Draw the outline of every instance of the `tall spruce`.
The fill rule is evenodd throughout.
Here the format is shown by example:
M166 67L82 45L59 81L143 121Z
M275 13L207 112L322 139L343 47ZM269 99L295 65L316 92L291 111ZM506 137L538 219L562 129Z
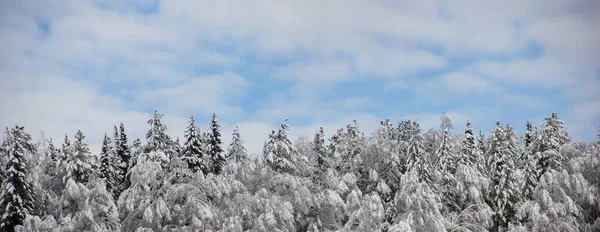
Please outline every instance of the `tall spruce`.
M516 212L516 205L519 200L519 191L517 180L515 173L516 166L511 156L510 145L505 131L498 121L490 136L491 141L488 153L490 167L490 171L489 175L492 182L492 189L489 198L492 208L496 213L493 218L493 229L497 231L505 231L508 227L508 223L513 219Z
M282 123L280 129L276 132L272 131L265 145L265 149L263 150L263 154L267 163L276 171L280 172L293 173L297 172L296 165L297 151L287 136L287 133L290 127L287 123L288 119L285 119Z
M316 168L317 174L315 178L316 181L320 181L322 176L327 170L330 166L327 154L327 151L325 147L325 138L324 131L323 127L320 127L318 131L316 132L312 145L313 152L315 153L316 157Z
M120 170L120 165L119 160L114 150L112 142L110 138L105 134L103 142L101 149L100 158L100 178L104 179L106 186L106 190L108 191L116 198L118 194L119 186L122 182Z
M419 125L420 124L416 123L414 129L412 137L410 141L407 153L407 162L406 166L408 171L413 171L417 174L419 181L427 183L431 186L434 177L432 164L431 163L430 154L426 150L424 146L424 140L423 136L420 131Z
M128 143L128 139L123 122L121 122L119 127L119 131L118 144L115 140L116 148L116 157L119 164L120 171L122 180L126 182L123 188L127 188L129 184L125 177L129 170L129 166L131 158L131 151Z
M461 142L461 153L458 160L458 165L463 164L461 165L473 166L478 163L477 158L475 143L475 140L472 128L471 129L471 124L469 120L467 120L467 123L464 129L464 137Z
M150 160L155 161L159 161L163 169L168 169L172 157L174 153L173 143L171 139L167 134L167 126L161 122L163 115L155 111L154 116L148 122L149 126L149 130L146 135L147 142L144 152Z
M87 183L91 174L96 166L96 161L94 156L90 153L90 149L88 144L84 142L85 136L81 131L82 130L78 130L74 138L74 142L71 146L70 153L66 153L66 165L67 175L64 177L63 182L66 183L69 178L73 178L76 181L82 183Z
M189 169L194 172L201 171L205 174L209 172L207 165L204 158L204 153L202 139L200 131L196 124L193 114L188 122L189 124L184 134L185 138L183 155L183 159L187 164Z
M5 138L4 145L2 149L2 154L7 160L5 166L1 168L5 169L5 179L2 184L0 192L0 231L14 231L17 225L22 225L26 216L33 213L34 203L33 182L30 176L30 169L27 158L32 156L37 151L31 141L31 136L25 132L23 126L15 126Z
M565 144L570 140L563 130L564 126L563 121L559 119L557 113L552 113L550 117L545 118L546 123L542 128L532 145L531 150L536 153L539 158L537 165L538 173L538 178L551 169L562 171L564 167L565 158L560 155L559 151L561 146Z
M225 163L225 159L223 155L223 150L221 147L222 143L221 138L220 126L216 115L214 113L209 127L208 142L208 150L207 152L209 156L210 160L210 168L212 173L219 174L221 170Z
M228 148L226 159L234 161L239 162L246 159L247 157L247 151L245 147L244 146L244 142L241 137L240 131L238 126L236 126L233 131L232 136L232 140Z

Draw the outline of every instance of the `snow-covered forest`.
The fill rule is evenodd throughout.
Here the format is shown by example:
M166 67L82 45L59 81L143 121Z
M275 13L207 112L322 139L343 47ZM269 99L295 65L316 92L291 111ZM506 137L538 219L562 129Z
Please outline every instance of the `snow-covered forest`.
M454 122L442 115L440 128L421 128L417 120L404 120L396 123L386 118L375 132L361 131L358 121L353 121L333 134L326 136L322 128L312 136L290 141L287 134L291 129L286 118L279 128L266 136L262 154L247 154L241 134L237 128L232 132L222 132L216 114L205 129L191 117L182 141L175 140L168 135L160 113L156 112L148 122L148 132L144 135L130 135L123 124L107 129L100 154L92 154L84 133L80 130L59 140L43 138L35 142L22 125L6 129L2 138L0 179L2 183L0 199L1 231L583 231L600 231L600 141L592 142L571 141L559 116L554 112L536 126L527 121L520 125L510 125L492 121L496 126L490 134L483 134L466 122ZM232 136L231 144L222 144L221 136ZM515 133L513 127L523 127L527 133L520 135Z

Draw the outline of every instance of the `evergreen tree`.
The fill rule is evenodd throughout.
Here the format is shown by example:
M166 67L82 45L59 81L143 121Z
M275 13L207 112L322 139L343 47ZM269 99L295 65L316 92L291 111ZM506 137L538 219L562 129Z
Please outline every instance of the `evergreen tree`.
M245 148L243 143L244 143L241 137L238 126L236 126L233 131L232 136L232 141L228 149L227 155L227 159L230 160L234 160L235 162L239 162L246 159L247 157L247 153L246 148Z
M445 171L450 174L454 174L456 167L458 158L456 156L453 151L453 145L451 139L450 141L450 136L447 130L444 130L440 147L437 152L438 157L438 163L436 166L440 168L440 170Z
M569 142L570 139L563 133L564 123L558 117L556 113L552 113L551 117L545 118L546 124L544 125L533 143L531 148L532 152L539 152L538 156L539 158L537 165L538 174L538 178L542 176L546 172L551 169L557 170L559 172L564 169L563 165L565 158L560 155L559 150L561 146Z
M477 167L480 172L484 174L488 173L487 165L487 161L485 157L487 153L487 151L486 147L487 147L485 138L484 134L480 131L479 130L476 147L477 157Z
M75 142L71 146L70 152L66 154L66 165L67 175L64 177L63 182L66 183L69 178L74 178L75 181L82 183L87 183L89 178L92 173L95 166L95 161L93 156L91 155L89 147L84 141L85 137L79 129L75 135Z
M147 142L144 153L147 155L147 158L153 161L159 161L164 169L168 169L169 164L172 157L175 152L171 138L167 134L167 125L162 124L161 120L163 115L155 111L153 118L148 121L150 128L146 135Z
M297 171L295 163L296 161L297 152L291 141L287 138L287 131L289 130L289 126L287 123L287 119L285 119L277 133L273 131L269 136L263 153L266 161L274 170L279 172L294 173Z
M475 139L473 134L473 130L472 130L470 121L467 121L466 128L465 126L464 133L464 137L461 143L461 153L458 160L458 165L462 164L463 165L472 166L472 167L478 162L476 152L475 143Z
M202 141L201 134L197 126L193 114L189 120L189 124L184 134L185 136L185 141L184 146L183 159L187 164L189 169L194 172L201 171L205 174L209 172L208 168L204 161L204 154L203 145Z
M507 124L506 127L506 137L509 148L508 150L512 159L514 160L515 164L517 163L518 159L518 154L516 140L516 136L512 127L510 124Z
M532 125L528 120L526 123L526 129L524 137L524 146L525 150L529 148L529 147L532 143L534 138L533 137Z
M208 140L208 153L210 160L211 172L218 174L222 171L221 170L225 163L225 159L223 156L223 150L221 147L222 143L221 139L220 126L216 114L213 114L209 129Z
M330 166L325 146L324 131L323 127L319 127L319 131L316 132L312 146L313 150L315 153L317 157L316 169L317 173L315 176L316 180L320 180L321 176L325 173Z
M133 141L131 149L131 157L130 161L128 165L128 169L130 170L132 168L137 164L139 157L141 157L143 153L143 146L141 140L138 138L137 138ZM126 176L130 176L127 174L130 172L126 173Z
M112 194L116 198L118 194L118 188L121 182L122 182L121 178L119 160L114 151L111 139L105 134L101 150L100 157L100 178L104 179L106 186L106 190Z
M407 154L407 171L415 171L418 177L419 181L423 181L431 186L434 176L432 170L431 159L428 157L430 153L427 153L423 144L424 140L423 136L420 132L419 126L417 123L415 129L416 134L412 136L408 149Z
M122 181L126 182L123 188L127 188L129 185L127 180L125 177L129 170L129 166L131 159L131 151L128 144L128 138L126 134L125 129L123 122L121 122L119 128L119 136L117 141L115 141L116 149L116 157L119 164L121 176Z
M27 157L31 157L36 151L34 146L31 141L31 136L25 132L23 127L19 126L15 126L11 131L9 135L4 138L3 147L3 152L6 157L7 161L3 168L6 172L5 179L2 184L0 194L0 231L14 231L16 225L22 225L24 220L27 215L33 213L34 202L33 183L30 176Z
M517 181L514 170L515 170L516 166L511 156L510 145L505 131L501 126L498 121L491 135L491 141L488 153L490 168L490 173L489 175L492 182L492 189L490 199L491 207L495 210L496 214L494 217L494 230L506 230L509 222L513 219L515 214L516 204L519 200L518 196L519 190L517 185Z

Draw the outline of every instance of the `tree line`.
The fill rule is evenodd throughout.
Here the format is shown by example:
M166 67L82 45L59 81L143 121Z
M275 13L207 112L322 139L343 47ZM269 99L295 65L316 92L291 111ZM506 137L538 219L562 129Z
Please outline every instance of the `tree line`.
M248 155L238 127L233 130L231 144L223 150L219 121L214 113L206 131L201 131L192 115L181 143L167 135L167 126L161 122L163 115L155 111L149 122L144 144L138 137L130 143L123 123L114 127L114 135L105 134L99 154L92 154L81 130L77 131L72 139L66 135L60 147L55 147L53 140L43 137L35 143L22 126L6 128L0 149L0 231L600 231L600 128L598 132L599 141L587 143L571 140L557 114L553 113L536 127L526 121L524 135L518 135L510 124L503 125L498 121L489 135L475 134L469 120L461 132L453 134L454 125L449 117L442 115L440 127L423 131L417 120L403 120L395 124L389 119L384 120L376 131L366 134L360 130L356 119L327 138L320 127L312 138L303 136L292 142L287 135L290 128L287 119L265 139L262 155Z

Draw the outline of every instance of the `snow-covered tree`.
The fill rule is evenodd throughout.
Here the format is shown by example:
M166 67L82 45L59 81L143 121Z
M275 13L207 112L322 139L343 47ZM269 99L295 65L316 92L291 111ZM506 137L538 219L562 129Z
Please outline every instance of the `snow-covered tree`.
M150 128L146 135L147 143L145 147L145 153L148 159L155 161L159 161L164 169L168 169L169 164L171 159L175 153L173 143L170 137L167 133L167 125L162 124L161 120L163 115L155 111L153 118L148 121Z
M247 157L247 151L243 143L244 143L241 137L238 126L236 126L233 131L231 144L229 146L227 154L227 158L236 162L239 162L246 159Z
M220 126L216 114L213 114L208 133L208 140L207 142L208 148L206 151L210 159L210 168L212 173L219 174L223 165L224 165L226 160L223 155L223 150L221 147L222 143L221 138Z
M297 171L296 166L297 156L297 152L295 148L287 136L288 131L290 127L288 123L287 124L288 119L285 119L282 123L280 129L276 132L272 131L266 143L265 149L263 151L264 157L267 162L275 171L279 172L294 173Z
M123 187L123 189L127 188L130 185L125 177L129 169L129 165L131 161L131 151L128 143L128 139L123 122L121 122L119 128L119 138L115 142L116 148L115 146L117 160L119 163L121 178L122 181L127 181Z
M516 205L519 201L519 188L514 170L516 170L516 166L512 158L509 144L504 127L503 129L498 121L490 136L491 141L489 149L488 162L490 170L489 174L492 184L490 199L492 206L496 213L494 217L494 228L497 230L503 230L508 228L508 223L513 220L516 209Z
M475 139L473 134L473 130L472 130L470 121L467 121L467 123L464 130L464 137L461 142L461 154L459 154L457 165L461 164L470 166L474 167L474 165L478 162L475 144Z
M407 171L414 171L418 174L419 181L423 181L431 185L433 181L434 177L433 168L431 162L430 155L425 149L423 144L424 140L422 135L419 129L416 129L416 134L412 138L409 145L407 153ZM418 123L416 127L418 128Z
M546 172L551 169L559 171L563 170L565 159L559 154L559 150L562 145L569 142L570 138L563 132L564 125L563 121L559 119L556 113L552 113L551 117L545 118L546 123L537 134L537 135L530 148L533 153L539 153L536 155L539 159L537 163L538 174L538 178L542 176Z
M185 132L185 138L183 155L182 159L187 163L189 169L193 172L201 171L205 174L209 173L208 167L205 161L203 146L200 130L197 126L193 114L189 120L189 124Z
M330 168L330 165L327 153L325 146L324 130L321 126L317 132L316 132L313 143L312 144L312 148L317 157L316 158L316 168L317 174L316 172L316 178L320 179L322 174L325 173L328 168Z
M118 158L113 148L111 139L105 134L103 142L101 149L100 158L100 177L105 181L106 185L106 190L116 197L118 192L120 183L122 182L121 178L120 171L121 166Z
M85 137L81 131L82 130L78 130L74 137L75 141L71 146L65 145L65 151L67 151L65 159L66 159L66 169L67 173L63 178L63 182L66 183L69 178L74 178L75 181L82 183L87 183L89 178L93 171L96 166L96 158L90 153L90 149L87 143L84 142ZM67 138L64 143L68 143Z
M15 126L10 132L10 134L4 138L2 153L6 160L5 166L1 168L5 169L5 179L2 184L0 192L0 230L5 231L14 231L16 225L21 225L28 214L32 214L34 204L33 187L33 182L30 177L30 167L27 166L28 162L27 158L36 152L35 148L31 141L31 136L24 131L24 127L20 126Z

